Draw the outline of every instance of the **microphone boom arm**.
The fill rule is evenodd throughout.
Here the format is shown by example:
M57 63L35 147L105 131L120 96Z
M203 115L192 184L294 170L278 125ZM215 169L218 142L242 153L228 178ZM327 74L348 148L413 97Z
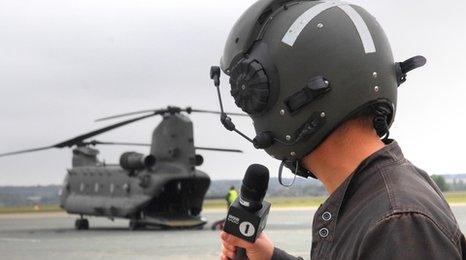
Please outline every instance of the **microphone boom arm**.
M221 113L220 120L223 126L229 131L233 131L235 132L245 139L250 142L255 146L254 144L255 144L254 140L249 137L245 134L236 128L235 124L232 121L231 117L230 117L225 113L222 100L220 89L220 79L221 71L219 67L217 66L212 66L210 72L210 77L214 82L214 84L217 90L217 94Z

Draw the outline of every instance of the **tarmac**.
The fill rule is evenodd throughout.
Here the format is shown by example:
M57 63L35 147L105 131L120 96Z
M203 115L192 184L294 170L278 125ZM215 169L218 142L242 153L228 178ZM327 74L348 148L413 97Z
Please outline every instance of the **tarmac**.
M201 230L144 230L132 231L128 230L128 220L111 221L104 218L89 218L90 230L84 231L74 230L74 221L77 217L63 213L48 213L0 215L0 259L203 259L219 259L220 245L217 231L210 230L211 223L224 217L226 211L218 210L209 210L202 213L210 222ZM311 245L310 229L315 208L272 209L269 217L266 231L276 246L282 248L295 255L309 259L309 252ZM466 234L466 205L454 205L452 207L461 229Z

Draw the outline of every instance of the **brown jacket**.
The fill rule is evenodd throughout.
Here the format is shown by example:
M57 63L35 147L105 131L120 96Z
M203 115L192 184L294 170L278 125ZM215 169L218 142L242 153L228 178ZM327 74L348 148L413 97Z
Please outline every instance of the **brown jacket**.
M335 191L317 211L314 218L311 259L406 259L410 260L423 259L466 259L466 241L460 230L451 210L439 189L427 174L406 160L396 142L392 142L362 162L355 172ZM296 259L276 247L273 259Z

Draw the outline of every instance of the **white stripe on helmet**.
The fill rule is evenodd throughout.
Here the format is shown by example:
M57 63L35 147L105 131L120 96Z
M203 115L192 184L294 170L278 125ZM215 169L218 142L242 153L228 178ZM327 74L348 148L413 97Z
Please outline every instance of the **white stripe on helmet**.
M351 19L357 30L363 45L366 54L376 52L375 44L372 37L367 25L362 18L348 3L337 1L329 1L331 2L326 2L315 5L299 16L287 31L282 39L282 42L292 47L300 34L309 23L317 16L321 13L325 11L334 7L338 7Z
M347 5L343 5L338 7L345 12L348 17L352 20L358 32L366 53L367 54L376 52L376 48L371 34L365 22L356 10L354 10L351 6Z

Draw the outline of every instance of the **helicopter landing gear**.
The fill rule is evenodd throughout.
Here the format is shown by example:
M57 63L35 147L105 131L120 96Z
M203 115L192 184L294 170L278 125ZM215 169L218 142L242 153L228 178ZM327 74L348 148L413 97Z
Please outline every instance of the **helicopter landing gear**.
M76 219L75 224L75 229L78 230L88 230L89 228L89 221L81 216L81 218L80 219Z
M145 225L138 220L136 219L131 219L129 222L129 229L132 230L137 230L144 229L145 227Z

